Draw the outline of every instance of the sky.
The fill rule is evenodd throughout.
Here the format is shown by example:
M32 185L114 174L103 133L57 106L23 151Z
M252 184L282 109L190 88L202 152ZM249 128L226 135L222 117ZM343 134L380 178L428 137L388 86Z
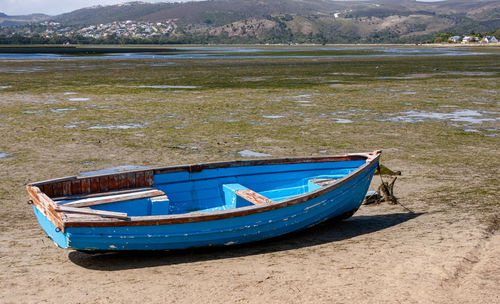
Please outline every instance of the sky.
M10 15L25 15L35 13L42 13L50 15L55 15L72 11L78 9L98 5L111 5L126 2L130 2L125 0L0 0L0 12ZM173 2L175 1L159 0L146 0L148 1L141 0L144 2Z
M81 8L97 5L108 5L129 2L125 0L0 0L0 12L11 16L14 15L25 15L35 13L42 13L50 15L55 15L72 11ZM190 0L141 0L145 2L185 2ZM437 0L419 0L425 2L432 2Z

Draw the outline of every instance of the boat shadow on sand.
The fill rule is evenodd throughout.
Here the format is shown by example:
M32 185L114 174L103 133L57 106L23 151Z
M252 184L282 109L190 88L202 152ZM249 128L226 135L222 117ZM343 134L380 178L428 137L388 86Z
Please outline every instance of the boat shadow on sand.
M106 271L112 271L188 263L248 256L290 250L345 240L351 238L385 229L413 219L424 213L394 213L390 214L363 216L356 216L344 221L330 220L311 228L271 239L241 245L210 247L182 250L162 251L120 251L101 253L89 253L74 251L69 252L69 259L75 264L88 269Z

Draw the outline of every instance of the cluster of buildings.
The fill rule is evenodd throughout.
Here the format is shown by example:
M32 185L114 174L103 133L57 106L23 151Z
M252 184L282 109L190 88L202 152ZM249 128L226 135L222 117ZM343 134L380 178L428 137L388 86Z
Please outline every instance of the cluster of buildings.
M84 37L95 38L104 38L110 36L122 37L143 38L155 36L166 35L174 31L177 27L173 21L169 20L162 22L137 22L129 20L125 21L116 21L111 23L88 26L75 31L75 33Z
M453 36L448 39L449 42L454 43L460 43L464 44L473 43L480 43L484 44L491 43L498 43L497 37L493 36L485 36L481 38L477 36Z
M23 34L29 36L35 33L48 38L57 36L64 37L70 37L76 35L95 39L111 37L143 38L171 34L177 27L173 20L168 20L164 22L140 22L128 20L126 21L116 21L111 23L94 25L87 26L82 28L78 27L74 27L64 26L57 22L44 22L36 29L25 29Z

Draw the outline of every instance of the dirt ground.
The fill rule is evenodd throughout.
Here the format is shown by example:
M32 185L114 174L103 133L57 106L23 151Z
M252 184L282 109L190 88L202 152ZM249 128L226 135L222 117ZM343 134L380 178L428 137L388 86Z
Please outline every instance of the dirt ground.
M353 59L310 59L273 61L179 61L174 64L152 61L0 61L0 262L0 303L500 303L499 162L500 124L498 55L417 58ZM121 165L160 166L235 159L238 151L247 149L280 157L320 155L383 150L382 163L403 173L396 183L395 193L405 207L386 204L364 206L351 218L342 222L328 222L310 229L263 242L232 247L168 252L111 253L94 255L57 248L40 228L27 201L28 197L24 187L27 183ZM371 184L374 190L381 182L377 175Z
M430 189L425 179L412 174L412 168L401 168L407 172L398 182L396 191L400 197L401 203L414 212L409 212L401 206L385 204L363 206L351 219L339 223L331 222L301 232L264 242L229 248L204 249L175 252L137 253L92 255L58 248L46 237L36 223L33 215L26 212L28 226L24 229L11 229L1 233L2 251L0 262L2 287L0 294L2 303L264 303L498 303L500 275L500 235L491 222L487 224L477 213L465 212L459 208L440 207L428 203L422 189ZM374 177L373 185L379 184L379 177ZM11 222L17 219L6 219Z

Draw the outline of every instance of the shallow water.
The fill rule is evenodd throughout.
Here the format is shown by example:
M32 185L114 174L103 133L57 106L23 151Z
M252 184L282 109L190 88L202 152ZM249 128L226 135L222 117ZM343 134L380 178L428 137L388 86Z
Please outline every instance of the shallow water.
M198 146L190 145L177 145L179 146L175 146L175 148L179 149L183 149L196 150L200 148Z
M268 58L356 58L390 57L397 56L439 56L462 55L479 55L484 53L475 52L453 48L421 48L399 47L302 47L297 47L252 48L236 47L189 47L179 48L167 53L161 51L155 52L133 53L109 53L100 55L84 56L80 56L56 54L26 54L14 53L8 54L4 53L0 54L0 60L13 60L48 59L97 60L107 59L116 60L157 59L157 60L180 59L245 59ZM285 52L296 52L299 51L309 52L322 51L340 51L344 52L349 51L354 51L349 55L281 55ZM18 70L11 70L8 72L17 73L27 73L42 70L38 68ZM361 54L357 53L359 50L372 51L374 54ZM263 51L267 55L260 55ZM158 64L170 64L167 62ZM273 56L272 52L278 54Z
M89 176L98 175L111 174L119 172L135 170L142 170L151 168L146 166L130 165L120 165L122 166L117 166L105 168L100 170L79 172L80 177L81 176Z
M313 96L310 94L301 94L303 95L290 96L290 98L296 98L301 99L306 98L310 98Z
M399 115L383 120L399 122L408 122L412 123L417 122L423 122L427 120L440 120L456 122L462 122L474 124L480 124L487 121L494 121L500 119L497 117L487 116L480 112L481 111L464 109L452 112L444 113L437 112L415 111L400 112Z
M285 116L279 115L265 115L261 117L271 119L283 118Z
M237 154L242 157L267 157L272 156L271 154L255 152L256 151L246 150L242 150L244 151L239 151Z
M86 101L90 100L90 98L82 97L77 97L75 98L68 98L68 101Z
M6 158L12 156L12 154L1 152L0 153L0 158Z
M80 125L86 122L82 121L76 121L74 122L73 122L69 124L64 125L64 128L76 128Z
M348 119L335 118L336 122L336 123L341 124L346 124L353 123L353 121Z
M32 67L34 68L16 69L6 69L4 68L0 69L0 72L5 73L13 73L18 74L27 73L31 73L40 71L44 71L44 69L36 67ZM2 56L4 54L0 54L0 59L3 59ZM7 54L6 54L4 55L9 55Z
M98 125L87 128L89 129L127 129L140 128L144 128L144 125L135 123L130 123L132 124L114 125L110 125L112 124L106 125Z
M162 89L194 89L198 88L197 86L181 85L140 85L138 86L131 86L129 87L143 88Z
M76 108L60 108L58 109L51 109L50 112L55 113L64 113L77 110Z

